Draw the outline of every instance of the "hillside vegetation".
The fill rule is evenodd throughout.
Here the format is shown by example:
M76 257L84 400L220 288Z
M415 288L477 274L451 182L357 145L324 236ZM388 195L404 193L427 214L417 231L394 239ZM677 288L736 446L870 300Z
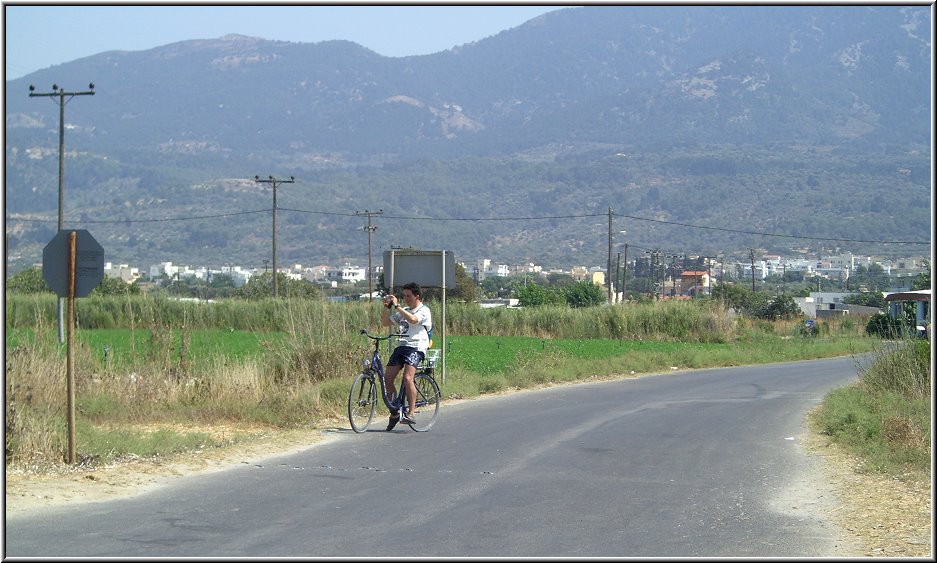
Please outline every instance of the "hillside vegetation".
M374 217L374 256L394 246L449 250L466 262L485 257L504 263L535 262L549 268L604 264L607 251L607 209L613 208L615 231L625 229L632 248L659 249L666 254L723 255L753 248L788 254L796 247L906 256L927 251L927 244L903 245L876 244L870 241L929 241L929 154L892 153L871 157L859 153L750 148L742 149L686 149L665 154L597 150L538 163L516 158L468 158L329 172L308 172L278 191L278 256L281 264L367 263L367 237L356 211L383 209L384 215ZM69 171L68 214L74 225L89 229L105 249L106 260L145 268L160 261L221 266L227 263L258 267L271 254L270 191L259 188L248 175L222 180L196 173L203 180L182 180L183 172L119 165L108 185L97 184L90 175L83 186L81 171ZM7 169L13 185L38 185L37 192L8 192L8 214L15 211L17 217L41 214L55 198L55 182L43 181L42 167L51 165L52 157L45 161L17 160ZM55 222L13 221L7 225L14 271L38 261L42 247L54 236ZM791 235L786 237L761 236L745 232ZM811 237L853 240L826 241Z

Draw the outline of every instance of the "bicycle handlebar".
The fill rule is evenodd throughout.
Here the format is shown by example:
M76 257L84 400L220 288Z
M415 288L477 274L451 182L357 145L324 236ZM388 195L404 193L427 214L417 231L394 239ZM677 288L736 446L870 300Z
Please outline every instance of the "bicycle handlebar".
M392 334L384 336L375 336L369 333L366 328L362 328L358 330L360 335L366 335L367 337L376 341L386 340L393 337L397 337L406 336L403 334Z

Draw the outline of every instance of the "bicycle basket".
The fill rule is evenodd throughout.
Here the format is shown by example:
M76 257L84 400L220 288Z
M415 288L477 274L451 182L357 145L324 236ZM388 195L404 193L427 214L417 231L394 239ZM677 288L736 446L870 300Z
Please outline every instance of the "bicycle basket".
M435 366L438 361L441 351L440 349L428 349L426 352L425 357L422 364L422 368L427 371L431 372L434 370Z

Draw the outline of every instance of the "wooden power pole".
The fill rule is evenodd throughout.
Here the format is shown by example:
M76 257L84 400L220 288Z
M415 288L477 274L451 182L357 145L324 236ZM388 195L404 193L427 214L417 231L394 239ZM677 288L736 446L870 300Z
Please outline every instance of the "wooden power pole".
M356 215L361 216L367 216L368 224L365 228L368 236L368 269L367 273L368 279L368 301L372 301L372 295L373 291L372 286L373 279L372 262L372 233L377 227L372 225L372 216L384 214L383 213L382 209L377 212L371 212L367 210L363 212L356 212Z
M255 175L255 182L262 183L271 183L273 191L272 224L272 251L273 273L273 294L274 298L278 298L278 279L277 256L276 248L277 226L277 185L284 183L294 183L294 177L291 175L289 180L278 180L272 176L267 179L261 179Z

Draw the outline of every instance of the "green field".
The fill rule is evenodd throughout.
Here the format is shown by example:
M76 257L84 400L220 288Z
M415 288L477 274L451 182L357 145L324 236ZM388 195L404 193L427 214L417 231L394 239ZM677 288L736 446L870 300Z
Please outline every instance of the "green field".
M132 368L158 357L173 361L184 360L195 366L203 365L221 360L232 363L238 363L250 358L259 359L265 352L283 344L288 336L283 332L253 332L234 330L194 330L164 329L160 330L138 329L95 329L76 331L73 345L94 360L95 366L113 369ZM32 329L13 329L6 332L6 346L9 351L21 343L34 341L36 334ZM53 341L57 336L56 330L50 330L41 335L46 341Z
M649 354L670 354L689 351L702 352L718 350L728 350L732 347L727 344L683 343L648 341L630 341L606 339L549 339L518 337L471 336L467 337L450 337L447 341L447 367L469 371L482 375L508 373L522 365L529 365L540 360L546 361L560 359L593 361Z

